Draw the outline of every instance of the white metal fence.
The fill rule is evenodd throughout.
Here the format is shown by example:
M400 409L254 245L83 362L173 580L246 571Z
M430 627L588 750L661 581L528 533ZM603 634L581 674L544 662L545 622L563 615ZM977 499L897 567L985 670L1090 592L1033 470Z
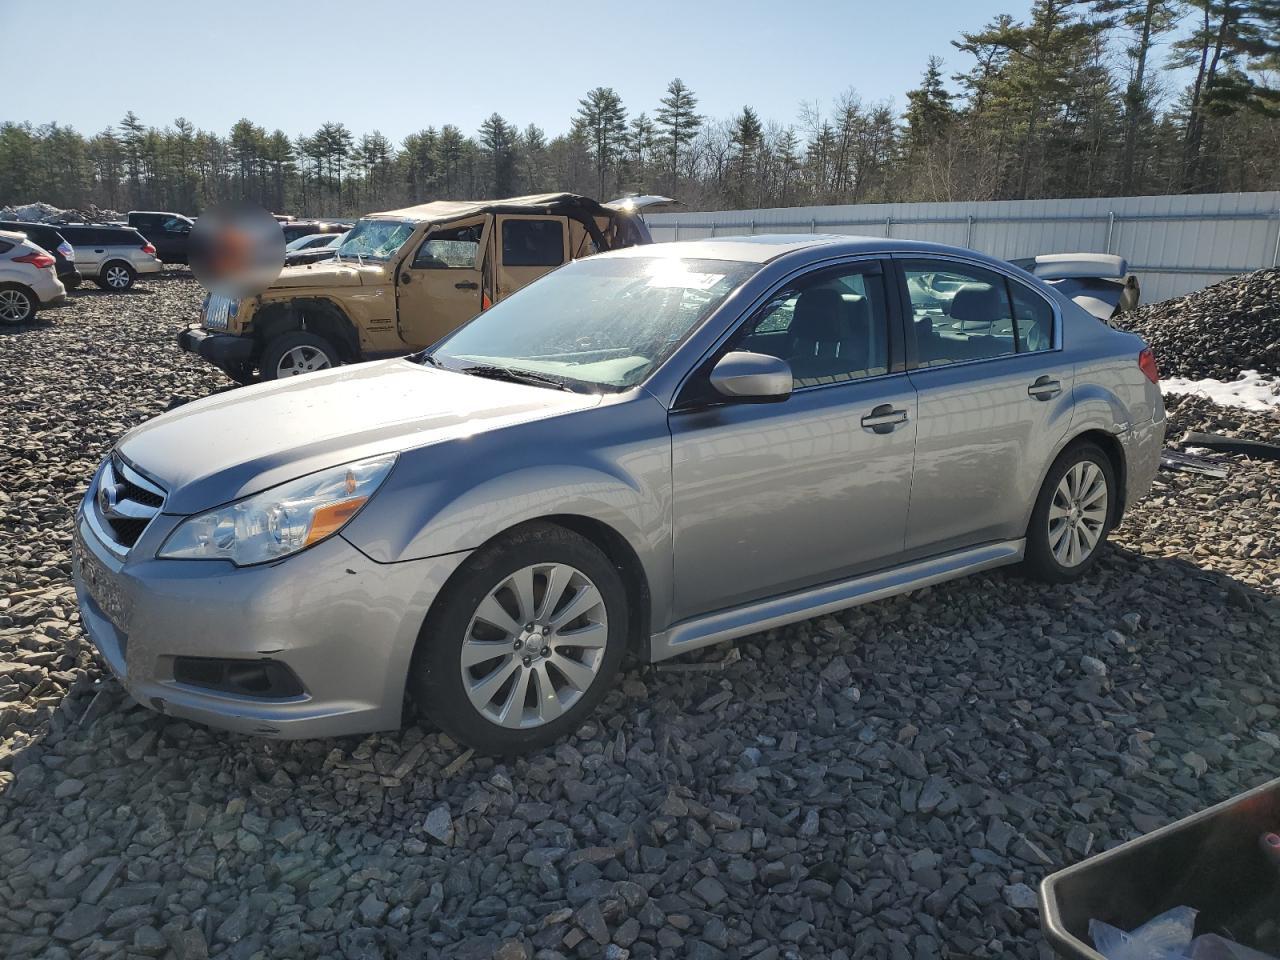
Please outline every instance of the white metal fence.
M979 202L876 204L653 214L645 216L656 241L680 240L729 235L814 232L927 240L971 248L1000 258L1011 259L1052 252L1105 252L1124 256L1142 283L1144 303L1186 294L1231 275L1280 264L1280 191L1252 193Z

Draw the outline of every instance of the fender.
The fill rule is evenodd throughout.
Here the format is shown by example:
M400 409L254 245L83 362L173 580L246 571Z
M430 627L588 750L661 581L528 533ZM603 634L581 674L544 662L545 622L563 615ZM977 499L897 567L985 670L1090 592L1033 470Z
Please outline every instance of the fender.
M405 452L377 496L373 508L357 516L342 535L375 562L393 563L471 551L518 524L555 515L583 517L604 524L623 538L639 559L648 581L655 621L670 604L671 478L670 443L664 408L648 394L640 391L628 396L608 399L595 407L520 425L518 430L498 429Z

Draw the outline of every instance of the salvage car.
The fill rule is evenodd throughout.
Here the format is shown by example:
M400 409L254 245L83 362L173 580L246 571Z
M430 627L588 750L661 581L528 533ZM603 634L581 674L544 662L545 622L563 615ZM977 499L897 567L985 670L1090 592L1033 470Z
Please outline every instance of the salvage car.
M1007 264L955 247L878 238L761 236L636 246L575 261L505 298L432 347L409 357L323 371L303 382L262 384L185 404L126 433L99 467L77 512L74 575L84 626L108 665L138 702L170 715L271 738L329 736L397 727L407 693L442 730L482 751L506 755L540 747L575 730L606 694L627 652L649 662L1009 563L1050 582L1072 581L1088 573L1126 507L1145 494L1158 467L1165 422L1154 358L1139 337L1110 328L1046 284ZM964 278L943 310L917 292L925 274Z
M179 333L179 346L211 362L241 383L307 373L344 363L402 354L427 346L519 288L568 261L596 252L650 242L649 232L640 217L573 194L552 194L481 202L441 201L362 217L330 259L318 264L285 268L271 287L257 296L235 300L214 294L205 300L199 325Z
M74 248L59 231L58 226L50 224L0 220L0 231L22 233L33 243L55 257L55 271L59 280L67 290L76 288L80 283L82 278L76 267Z
M322 234L306 235L288 243L285 248L285 266L293 266L313 263L332 258L347 233L338 234Z
M194 223L192 219L181 214L164 211L128 211L127 222L156 247L156 257L164 263L188 264L188 246Z
M1116 255L1091 253L1060 253L1017 259L1010 262L1057 288L1099 319L1109 322L1121 313L1134 310L1140 303L1141 289L1137 277L1129 272L1126 259Z
M162 273L164 268L157 256L155 246L132 227L109 224L58 224L58 230L75 249L77 268L83 278L110 292L125 292L132 289L139 275L152 275Z
M56 258L30 239L25 233L0 231L0 323L23 323L32 320L38 310L62 305L66 298L66 290L55 272Z

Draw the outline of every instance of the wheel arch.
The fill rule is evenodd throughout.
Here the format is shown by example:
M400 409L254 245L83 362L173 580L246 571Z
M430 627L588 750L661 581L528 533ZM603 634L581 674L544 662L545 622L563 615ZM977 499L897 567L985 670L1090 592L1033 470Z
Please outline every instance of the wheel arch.
M258 345L257 352L259 357L269 341L284 333L297 330L313 333L331 342L344 362L355 362L361 359L358 330L343 308L332 300L325 297L303 297L264 302L253 318L254 335Z
M634 548L618 530L599 519L580 514L554 513L523 520L506 527L488 538L471 552L472 557L496 543L519 533L522 529L538 524L551 524L574 533L598 548L619 572L628 596L629 606L627 652L646 660L652 616L650 588L644 567ZM459 579L466 574L468 565L465 560L452 571L428 606L415 643L414 656L428 637L427 627Z

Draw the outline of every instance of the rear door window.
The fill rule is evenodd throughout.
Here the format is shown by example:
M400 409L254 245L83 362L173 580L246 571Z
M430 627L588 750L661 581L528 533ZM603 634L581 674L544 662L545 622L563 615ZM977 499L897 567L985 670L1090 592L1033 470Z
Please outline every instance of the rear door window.
M942 260L907 260L903 266L920 366L935 366L1011 355L1018 351L1013 314L1005 278L996 272L965 264Z
M529 266L534 267L550 267L560 265L564 260L564 226L560 220L520 219L506 219L502 226L502 261L504 266L511 267Z

